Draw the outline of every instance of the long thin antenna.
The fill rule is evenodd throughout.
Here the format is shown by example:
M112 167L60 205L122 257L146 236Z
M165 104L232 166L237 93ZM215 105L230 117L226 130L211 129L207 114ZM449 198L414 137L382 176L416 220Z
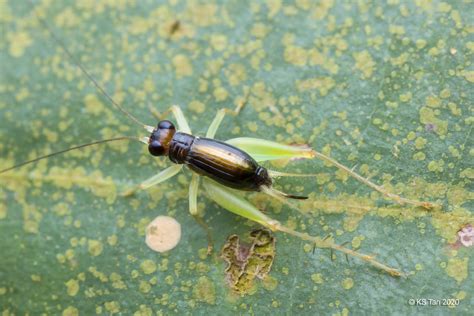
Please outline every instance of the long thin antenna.
M86 147L105 143L124 140L135 140L143 142L143 140L137 137L127 136L121 136L114 138L101 140L88 143L75 146L59 151L53 153L38 157L28 161L23 162L2 170L0 170L0 174L4 173L9 171L26 165L31 164L50 157L68 152L74 150Z
M53 31L46 21L33 9L34 13L40 22L50 35L68 56L73 62L84 74L94 85L99 92L108 99L109 102L113 105L125 115L127 116L133 121L144 128L148 131L153 131L153 127L147 125L143 123L126 110L119 104L112 99L112 98L105 90L90 74L78 59L70 52L61 39L58 38ZM35 7L31 0L32 7Z

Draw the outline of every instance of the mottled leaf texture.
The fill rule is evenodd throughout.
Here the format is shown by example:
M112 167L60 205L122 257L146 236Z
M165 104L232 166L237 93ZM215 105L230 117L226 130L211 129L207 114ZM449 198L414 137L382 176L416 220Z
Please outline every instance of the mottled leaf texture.
M468 314L473 305L473 189L474 3L468 0L313 1L309 0L215 1L110 1L0 0L0 169L41 155L91 141L124 135L144 137L149 133L121 113L99 93L41 23L39 16L116 102L149 126L158 123L152 112L164 113L172 104L180 105L194 134L203 136L218 109L246 103L238 117L226 116L215 138L255 137L290 144L307 145L334 158L387 189L408 198L439 203L441 207L431 210L396 204L333 167L315 159L268 162L264 165L273 170L317 174L309 178L279 177L275 184L278 190L311 197L306 201L292 201L301 207L302 213L259 194L246 194L248 200L289 227L375 256L378 261L403 271L407 276L398 279L354 258L319 248L283 233L275 233L276 251L269 278L255 283L257 287L250 295L235 295L228 286L224 272L226 265L217 252L234 233L245 241L250 231L261 227L220 208L200 191L198 207L211 231L216 251L208 258L206 233L188 213L187 192L191 174L188 169L161 185L125 198L120 193L171 165L166 159L149 156L146 146L134 141L116 142L78 150L0 175L0 311L5 315L110 315L195 314L218 315L238 314L333 315L364 314ZM144 241L146 225L158 215L174 216L182 225L182 239L176 249L162 255L149 250Z

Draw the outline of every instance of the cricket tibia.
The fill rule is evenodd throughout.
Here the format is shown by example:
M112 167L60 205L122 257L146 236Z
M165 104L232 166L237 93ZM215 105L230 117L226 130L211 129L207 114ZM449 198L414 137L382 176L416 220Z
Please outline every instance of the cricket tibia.
M373 266L386 272L392 276L399 277L404 276L403 273L396 269L379 262L372 256L364 254L358 252L340 245L336 244L330 239L321 239L302 232L296 231L288 227L284 226L280 223L276 221L272 223L271 228L274 230L280 231L310 242L314 244L317 248L327 248L332 249L357 258L366 262L367 262Z
M314 151L315 157L320 159L332 165L345 172L360 182L377 191L389 199L390 199L401 205L407 204L425 208L426 209L432 209L439 206L437 204L429 202L423 201L414 200L405 198L398 195L390 192L381 186L376 184L372 182L355 172L351 169L343 165L330 157L319 152Z
M374 183L355 172L354 170L343 165L337 161L324 154L314 151L313 152L313 156L322 160L334 166L350 175L352 177L371 188L379 192L387 198L392 200L401 205L407 204L425 208L426 209L432 209L439 206L438 204L430 202L414 200L402 197L396 194L390 192L381 186ZM303 173L305 174L281 172L280 171L268 170L269 175L273 178L284 177L314 177L318 174Z

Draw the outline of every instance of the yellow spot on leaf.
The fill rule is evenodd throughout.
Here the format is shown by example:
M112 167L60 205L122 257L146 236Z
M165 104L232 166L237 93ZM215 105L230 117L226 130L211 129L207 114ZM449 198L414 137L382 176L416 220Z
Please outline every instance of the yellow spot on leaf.
M79 312L77 308L72 306L68 306L67 308L63 310L62 315L63 316L78 316L79 314Z
M472 168L467 168L460 173L460 178L463 178L474 179L474 169ZM0 220L1 218L1 204L0 206Z
M457 116L461 116L462 115L462 111L461 110L457 105L457 104L450 102L448 103L448 107L453 115Z
M319 273L315 274L312 274L311 277L312 281L317 284L321 284L325 282L324 281L322 275Z
M117 243L118 239L117 235L112 235L108 237L107 236L107 241L110 246L115 246Z
M120 303L116 301L110 301L103 304L105 305L105 309L109 312L114 314L115 313L119 313L120 311Z
M441 102L442 101L438 98L433 96L428 96L426 99L426 105L433 108L438 108L440 106Z
M101 114L104 110L104 106L102 103L95 94L89 94L84 97L84 101L85 107L86 112L97 116Z
M416 153L412 156L414 160L421 161L425 159L426 158L426 154L422 152L418 152Z
M218 87L214 90L213 94L217 102L225 101L227 99L229 94L228 93L226 89L222 87Z
M262 23L256 23L253 27L251 31L251 34L257 38L263 38L269 33L270 29L268 26Z
M12 56L17 58L23 56L24 53L26 49L27 48L32 44L32 40L30 36L27 32L21 31L20 32L14 33L8 33L7 36L10 45L9 48L9 52Z
M55 17L54 21L57 27L61 28L74 27L78 25L80 21L78 17L74 12L72 7L67 7Z
M289 46L285 48L284 53L284 57L285 61L291 64L298 66L305 66L307 61L308 55L307 51L303 48L295 46Z
M402 94L399 96L399 100L402 102L409 102L412 98L412 93L410 92L405 93L407 94Z
M32 274L31 277L32 281L35 282L40 282L41 280L41 276L36 274Z
M420 118L421 123L426 124L430 124L432 125L435 132L440 135L446 135L448 127L448 122L446 121L441 120L435 116L437 116L437 115L435 111L431 108L425 106L421 108L419 112Z
M227 71L226 69L224 73L226 75L229 81L229 85L236 86L240 84L247 79L247 74L246 70L244 66L240 64L230 64Z
M139 310L138 310L132 315L135 316L150 316L154 315L153 310L149 307L143 304L139 306Z
M254 121L250 122L248 122L247 125L250 131L254 133L258 130L258 124Z
M272 291L276 289L278 285L278 280L271 276L267 275L264 279L262 284L265 289L269 291Z
M426 139L422 137L417 137L415 141L415 145L416 149L420 150L424 148L427 142L427 140Z
M472 83L474 83L474 71L462 71L462 75L464 76L466 80Z
M405 30L403 26L397 25L389 25L389 32L392 34L398 35L402 35L405 34Z
M271 18L275 16L280 10L282 5L282 1L280 0L266 0L266 4L269 10L268 15L269 18Z
M15 95L15 99L19 102L21 102L28 98L30 94L29 90L25 88L21 88L17 94Z
M46 128L43 131L43 132L47 139L49 143L54 143L58 141L58 133L50 130Z
M363 76L363 78L368 78L372 76L375 66L376 65L372 58L371 54L366 50L358 53L354 53L353 56L356 62L355 67L362 72Z
M112 283L112 287L116 288L117 289L125 289L127 288L125 284L122 280L122 277L117 273L114 272L110 274L110 279Z
M335 1L333 0L325 0L327 1L322 1L317 5L315 7L312 12L312 14L316 19L321 20L327 16L329 9L333 7Z
M418 49L422 49L427 45L427 41L423 39L418 39L416 42L416 46Z
M354 284L354 282L352 278L347 278L342 281L342 285L344 289L348 290L352 288Z
M317 78L311 78L306 80L298 81L297 80L296 86L299 92L302 92L310 90L319 90L321 96L326 96L329 91L335 87L335 80L330 77L321 77Z
M210 279L204 276L201 276L197 281L197 282L193 288L193 297L199 301L205 302L209 304L215 304L216 298L216 292L214 284Z
M454 297L460 300L462 300L466 298L467 294L465 291L460 291L456 293L455 292Z
M103 249L103 245L102 245L101 241L97 240L89 240L88 243L88 249L89 253L93 256L98 256L102 253Z
M175 70L177 78L181 78L187 76L191 76L193 73L193 68L191 62L187 56L180 54L173 57L172 62L172 63L175 68Z
M129 28L130 33L134 35L146 33L149 29L152 24L151 25L150 21L144 18L138 17L134 17L131 25Z
M151 285L147 282L142 280L141 282L140 280L139 288L140 292L144 293L148 293L151 289Z
M218 6L214 4L200 4L197 2L192 1L188 6L189 16L192 22L198 26L205 27L217 23L218 19L216 15L218 10Z
M140 266L142 270L145 274L150 274L156 271L157 267L154 261L147 259L142 262Z
M361 243L365 238L365 236L361 235L359 236L355 236L352 241L352 243L351 243L353 248L356 249L360 247Z
M217 35L212 35L210 41L211 45L215 50L219 51L223 51L227 46L227 37L221 34L215 34Z
M199 114L204 112L206 108L204 103L195 100L190 102L188 108L192 111Z
M444 161L442 159L438 160L430 161L428 165L428 170L432 172L442 172L444 169Z
M80 288L79 283L78 281L74 279L70 279L70 280L66 282L67 292L68 295L71 296L75 296L78 292Z
M446 266L446 271L449 276L453 278L459 283L466 279L468 275L468 258L460 259L456 258L452 258L450 259L449 259L447 267Z

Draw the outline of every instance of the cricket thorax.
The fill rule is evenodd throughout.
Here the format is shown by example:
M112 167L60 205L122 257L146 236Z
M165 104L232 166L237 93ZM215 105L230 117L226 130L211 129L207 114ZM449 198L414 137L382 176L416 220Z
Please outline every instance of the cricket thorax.
M168 155L171 161L177 164L182 164L186 163L187 158L190 151L195 138L194 136L184 133L179 132L175 133L169 144L169 148Z

